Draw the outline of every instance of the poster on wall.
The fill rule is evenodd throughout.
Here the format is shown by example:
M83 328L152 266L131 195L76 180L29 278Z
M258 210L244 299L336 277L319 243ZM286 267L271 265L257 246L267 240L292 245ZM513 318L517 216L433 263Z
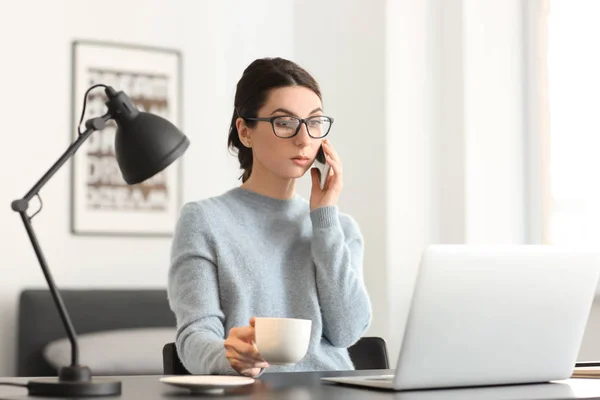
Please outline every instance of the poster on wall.
M110 120L105 129L92 133L73 158L72 179L72 212L71 225L73 234L99 235L168 236L172 235L181 200L181 160L177 160L167 168L153 177L139 184L127 185L123 179L116 160L114 143L116 124ZM72 140L77 138L79 120L82 112L84 95L88 88L96 84L104 84L125 92L141 111L150 112L165 118L181 129L181 59L179 51L119 44L84 41L74 41L72 52L73 61ZM103 87L98 87L89 93L81 131L85 130L84 121L106 114L106 98Z

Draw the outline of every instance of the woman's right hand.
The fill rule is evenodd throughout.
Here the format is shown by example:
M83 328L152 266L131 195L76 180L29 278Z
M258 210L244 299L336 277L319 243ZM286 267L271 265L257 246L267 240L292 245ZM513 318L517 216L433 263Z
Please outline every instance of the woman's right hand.
M269 364L261 357L254 342L255 338L254 318L250 318L250 326L232 328L229 332L228 336L224 343L226 351L226 357L230 363L233 369L243 376L255 377L260 373L262 368L268 368Z

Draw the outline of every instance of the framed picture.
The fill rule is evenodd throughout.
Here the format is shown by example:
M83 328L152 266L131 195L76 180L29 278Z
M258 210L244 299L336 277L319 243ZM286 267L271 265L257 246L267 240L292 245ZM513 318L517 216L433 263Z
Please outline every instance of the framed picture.
M74 156L72 171L72 212L71 225L73 234L99 235L172 236L181 200L181 160L176 161L157 175L137 185L127 185L122 177L115 157L114 142L116 123L111 120L102 131L94 131ZM178 51L172 50L121 44L86 41L74 41L72 49L73 65L72 130L71 141L78 137L78 126L83 106L85 92L92 86L99 83L111 86L118 91L123 90L141 111L150 112L165 118L181 129L181 56ZM85 130L84 121L106 114L106 97L102 86L89 92L81 130Z

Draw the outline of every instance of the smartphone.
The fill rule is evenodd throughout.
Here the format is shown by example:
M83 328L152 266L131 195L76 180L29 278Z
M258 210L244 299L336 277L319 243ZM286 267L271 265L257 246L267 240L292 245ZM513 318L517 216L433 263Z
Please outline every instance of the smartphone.
M327 164L325 154L322 145L321 145L318 150L316 158L313 165L319 171L320 185L321 190L323 190L325 186L328 177L330 173L331 166Z

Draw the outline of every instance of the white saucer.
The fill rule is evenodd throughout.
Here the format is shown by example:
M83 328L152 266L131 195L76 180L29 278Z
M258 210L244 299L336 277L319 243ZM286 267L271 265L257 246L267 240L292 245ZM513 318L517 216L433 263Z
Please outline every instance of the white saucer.
M252 384L256 381L253 378L237 376L207 375L186 375L184 376L171 376L159 378L161 382L175 386L189 389L193 392L221 391L228 388Z

